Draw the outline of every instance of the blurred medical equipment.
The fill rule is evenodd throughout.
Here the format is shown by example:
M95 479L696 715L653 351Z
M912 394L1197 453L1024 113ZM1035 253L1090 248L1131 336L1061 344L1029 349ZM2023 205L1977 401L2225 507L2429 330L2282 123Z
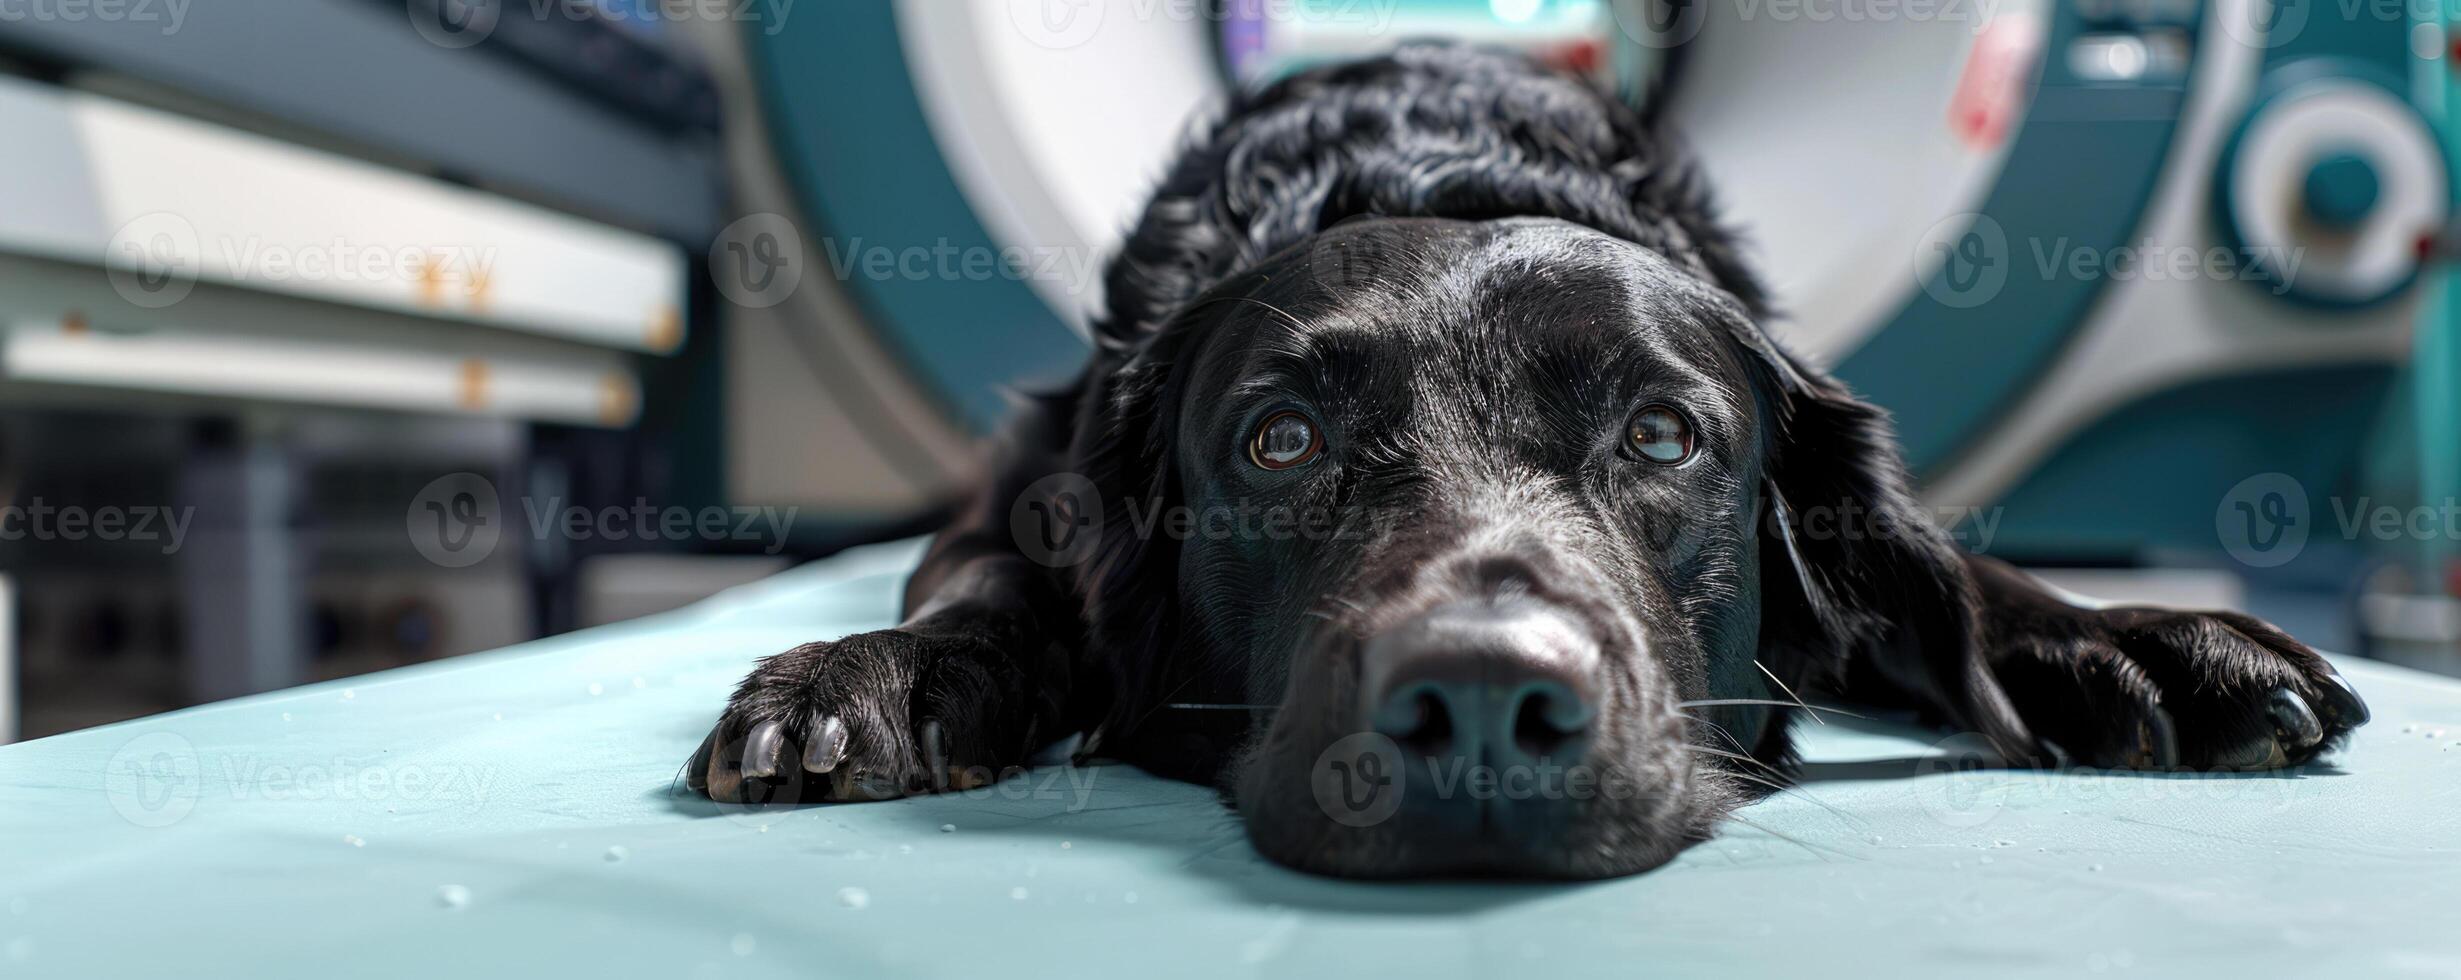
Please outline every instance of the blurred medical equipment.
M425 0L201 5L133 5L112 15L8 17L0 23L0 381L0 419L12 437L0 466L14 522L1 543L18 577L20 685L52 692L23 706L30 734L514 642L575 623L577 568L591 545L553 536L503 533L500 547L437 558L404 546L423 488L461 471L507 500L714 499L716 488L662 485L660 473L715 471L692 454L717 440L714 418L677 379L710 362L695 259L722 223L723 181L715 88L679 42L628 8Z
M2224 564L2263 586L2335 595L2326 643L2346 644L2350 584L2389 561L2424 592L2439 592L2444 542L2348 533L2334 506L2406 506L2450 497L2457 476L2447 320L2423 261L2454 208L2442 119L2451 68L2444 24L2409 19L2421 10L2217 0L1860 4L1612 0L1239 0L1197 5L904 0L748 38L789 175L828 240L1003 249L1062 259L1106 251L1194 113L1235 84L1432 33L1517 45L1618 86L1690 137L1734 219L1751 230L1785 311L1785 338L1896 412L1910 459L1968 543L2021 559L2067 565ZM1060 264L967 285L960 300L934 282L856 277L844 283L871 328L906 355L914 378L973 426L997 416L996 382L1065 371L1096 289ZM860 146L828 137L860 129Z

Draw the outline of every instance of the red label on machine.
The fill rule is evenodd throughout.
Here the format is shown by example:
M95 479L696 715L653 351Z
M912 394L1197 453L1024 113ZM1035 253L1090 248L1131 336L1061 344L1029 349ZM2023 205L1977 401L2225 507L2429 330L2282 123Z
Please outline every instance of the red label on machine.
M2038 18L2017 15L1994 18L1978 35L1966 61L1949 104L1948 121L1952 133L1969 148L1980 151L1997 149L2006 139L2022 114L2043 41L2043 30Z

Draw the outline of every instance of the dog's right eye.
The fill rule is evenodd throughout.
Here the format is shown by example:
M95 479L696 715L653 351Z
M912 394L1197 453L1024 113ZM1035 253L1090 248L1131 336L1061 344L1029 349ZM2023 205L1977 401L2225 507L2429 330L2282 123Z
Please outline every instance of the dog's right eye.
M1267 417L1258 426L1250 442L1249 453L1252 462L1261 468L1273 471L1287 470L1307 463L1320 453L1323 447L1323 439L1316 425L1306 415L1294 410L1281 410Z
M1669 405L1653 404L1641 409L1633 415L1628 425L1627 439L1632 452L1649 462L1661 465L1679 465L1691 459L1695 449L1695 437L1689 419Z

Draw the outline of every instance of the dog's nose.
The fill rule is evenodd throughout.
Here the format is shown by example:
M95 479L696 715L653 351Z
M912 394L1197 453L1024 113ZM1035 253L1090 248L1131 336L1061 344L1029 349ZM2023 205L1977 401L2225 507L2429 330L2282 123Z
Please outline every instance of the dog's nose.
M1597 702L1597 645L1577 623L1558 610L1529 599L1503 602L1464 602L1440 607L1376 636L1365 649L1365 713L1372 729L1394 740L1408 756L1489 768L1501 776L1575 764L1586 749Z

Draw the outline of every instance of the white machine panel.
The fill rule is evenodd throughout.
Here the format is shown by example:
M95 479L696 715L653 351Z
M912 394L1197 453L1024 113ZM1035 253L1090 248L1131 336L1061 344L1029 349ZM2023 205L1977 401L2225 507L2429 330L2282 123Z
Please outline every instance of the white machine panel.
M217 282L305 298L478 323L610 347L665 354L680 343L689 257L672 243L447 183L112 99L0 77L0 124L29 150L0 155L0 248L80 264L100 264L147 282ZM139 290L130 302L151 307L151 295Z

